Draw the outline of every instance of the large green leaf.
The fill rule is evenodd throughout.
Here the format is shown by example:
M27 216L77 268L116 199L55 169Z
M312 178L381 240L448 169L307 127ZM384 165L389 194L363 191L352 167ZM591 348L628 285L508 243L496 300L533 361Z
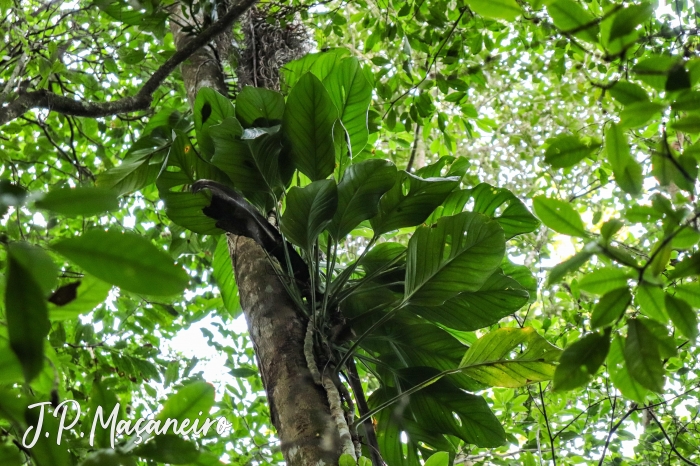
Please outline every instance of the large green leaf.
M536 196L533 200L533 204L535 212L541 221L548 227L560 233L572 236L586 237L587 234L585 230L579 213L567 202L543 196Z
M172 295L181 293L187 285L189 278L183 269L174 265L170 257L163 251L155 247L149 240L132 233L123 233L116 231L106 231L93 229L78 237L63 239L53 244L52 248L91 274L100 279L132 292L149 295Z
M75 318L82 314L89 313L96 307L105 301L112 286L86 273L81 280L68 284L68 286L74 289L75 294L74 299L70 299L66 304L51 302L48 306L49 316L52 321L71 319Z
M643 180L642 173L642 168L630 154L630 150L629 145L621 128L613 123L606 132L605 141L606 151L615 176L615 180L619 187L626 192L635 195L641 193Z
M502 19L510 21L513 21L522 14L522 10L515 0L468 0L467 3L472 10L478 14L487 18Z
M23 379L23 370L20 361L10 347L4 344L0 344L0 384L11 384L17 382L21 382Z
M635 300L643 314L662 323L667 323L668 321L664 300L664 293L660 287L654 286L647 283L641 283L637 288Z
M75 188L66 188L49 191L35 202L37 208L49 210L68 217L74 217L82 215L88 216L118 209L119 205L116 192L109 189L97 187L79 187Z
M163 159L166 155L166 151L170 146L170 141L149 135L137 140L128 150L121 164L97 175L96 180L96 186L111 189L120 194L129 193L140 189L154 182L161 168Z
M190 464L195 463L199 456L199 449L195 443L184 439L177 435L169 434L159 435L135 449L133 453L136 456L154 461L159 463L178 464Z
M652 391L659 393L663 393L664 379L664 370L662 361L659 352L658 343L654 335L640 319L628 319L627 332L627 336L624 349L624 358L629 372L632 377L643 386Z
M545 162L556 168L563 168L572 166L593 153L593 151L599 147L599 144L581 141L577 136L565 134L562 134L546 142L550 143L545 152Z
M323 81L334 69L341 61L347 58L350 52L345 48L332 48L318 53L307 54L301 58L290 62L282 67L281 72L286 87L291 88L308 72L313 73L319 80Z
M209 160L214 152L214 145L207 131L211 126L219 124L227 118L231 118L235 116L235 110L233 105L228 99L211 88L203 87L198 92L193 106L194 124L198 143L205 160Z
M303 188L295 187L291 188L287 194L286 209L280 221L281 230L291 242L299 246L305 251L310 253L318 236L330 222L335 214L338 204L338 190L335 180L330 179L313 182Z
M506 387L519 387L532 383L550 380L553 376L556 367L554 363L559 357L561 350L552 345L543 338L531 327L523 328L503 328L492 331L477 340L469 349L464 356L459 366L466 375L489 386ZM522 349L521 353L515 357L511 357L511 352Z
M378 159L369 159L349 166L345 172L338 186L338 208L328 228L329 232L338 240L342 239L363 221L374 217L378 211L380 198L385 193L396 183L396 168L391 162Z
M5 296L5 315L10 342L10 346L21 363L24 376L27 381L31 381L41 372L44 361L44 343L49 332L50 326L44 292L28 269L15 256L12 249L8 257Z
M606 369L610 374L610 378L614 386L626 397L631 399L640 404L644 403L649 391L632 378L628 370L624 360L624 339L619 335L614 336L606 362Z
M14 242L9 244L8 249L9 254L32 278L39 287L41 295L48 296L56 285L58 277L58 270L52 258L41 248L25 242Z
M479 290L500 264L505 252L505 240L502 229L498 223L481 214L465 212L454 216L440 218L434 228L424 227L418 228L410 240L408 245L404 301L411 304L432 306L439 305L462 292Z
M401 228L415 226L425 221L436 208L445 201L447 197L459 184L459 177L437 178L421 178L400 170L397 182L393 186L381 199L378 214L370 220L372 228L377 235Z
M641 3L643 4L631 5L617 12L614 17L610 32L609 41L622 37L633 31L636 27L649 19L652 15L654 11L654 6L650 3Z
M471 331L486 327L495 323L507 316L512 314L528 302L528 294L517 281L497 271L491 275L479 290L462 292L438 306L410 306L409 310L430 321L461 331Z
M170 419L176 420L180 423L187 418L192 423L196 420L201 420L207 418L209 412L214 405L215 391L214 387L210 384L202 381L197 381L184 386L168 398L162 409L155 419L164 421Z
M249 86L245 86L238 95L236 99L236 109L235 107L236 118L247 128L254 126L259 126L268 127L280 123L283 117L285 105L284 98L280 93L268 89Z
M372 86L365 76L360 63L355 57L344 59L338 63L323 81L331 99L338 111L338 116L349 136L350 147L352 155L357 155L365 146L369 137L368 126L368 110L372 95Z
M484 182L469 190L474 203L472 211L482 213L497 220L503 229L506 239L509 239L521 234L534 231L539 225L539 221L532 215L524 204L514 195L509 190L501 188L496 188Z
M572 34L582 39L592 42L597 43L599 28L598 23L590 12L586 10L573 0L557 0L547 5L547 11L552 19L555 26L564 32Z
M210 200L205 192L191 193L189 188L197 179L208 179L226 183L228 180L224 174L214 166L200 157L184 133L176 132L176 136L171 146L170 150L156 181L160 198L164 201L168 218L178 225L201 234L216 234L221 232L215 225L215 220L206 216L201 209L209 204Z
M335 166L335 149L333 141L333 127L338 117L338 112L327 91L319 79L313 73L305 73L290 92L285 109L283 120L283 128L290 142L292 151L292 159L298 170L307 176L313 181L323 179L332 174Z
M608 333L590 333L574 343L564 350L559 360L559 364L556 369L554 376L554 390L570 390L586 384L597 371L604 361L608 353L610 346L610 337Z
M232 265L232 261L228 246L228 237L223 235L219 238L212 261L213 276L218 286L225 308L233 317L237 317L242 311L239 298L238 290Z
M604 294L616 289L627 287L628 281L632 276L631 271L627 269L611 267L607 267L598 269L591 273L585 275L579 282L579 286L582 290L597 294Z

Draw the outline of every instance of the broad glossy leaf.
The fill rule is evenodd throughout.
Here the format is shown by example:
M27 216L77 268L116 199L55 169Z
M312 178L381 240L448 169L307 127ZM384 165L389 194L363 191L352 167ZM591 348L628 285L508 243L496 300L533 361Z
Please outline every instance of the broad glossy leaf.
M477 340L468 350L460 363L463 373L476 380L490 386L514 388L537 382L549 380L553 377L556 367L554 363L559 357L561 350L552 345L543 338L531 327L523 328L503 328L492 331ZM518 350L523 351L515 357L511 357L511 353Z
M507 316L515 312L528 302L528 294L517 281L497 271L491 275L481 288L475 291L462 292L438 306L409 306L408 310L415 313L428 320L456 330L465 331L471 331L490 326Z
M393 186L381 199L378 213L370 222L375 233L377 235L401 228L415 226L424 222L437 207L444 202L447 197L459 184L459 177L437 178L430 178L424 179L413 175L404 171L400 171L397 182Z
M624 313L630 303L632 298L628 287L626 286L608 292L602 296L592 312L591 319L591 327L595 329L605 327L614 324Z
M349 137L352 156L358 155L365 146L368 139L368 111L372 93L372 85L366 78L359 61L353 57L342 59L322 81L328 93L338 112L338 116Z
M338 205L338 189L334 179L314 181L303 188L293 187L288 192L286 202L286 209L280 221L280 228L289 241L299 246L309 254L318 236L332 220Z
M54 212L69 217L74 217L82 215L88 216L110 211L117 210L119 206L116 192L109 189L97 187L78 187L76 188L67 188L52 190L45 194L35 202L36 207Z
M571 390L586 384L604 362L610 347L610 338L609 334L590 333L574 343L564 350L559 360L559 364L556 369L554 376L554 391L560 391Z
M563 168L572 166L593 153L600 145L596 143L585 142L576 136L566 134L562 134L548 141L549 145L545 152L545 162L556 168Z
M594 271L584 276L579 282L579 286L582 290L597 294L604 294L615 289L627 287L628 281L632 276L630 271L626 269L610 267L606 267Z
M378 159L369 159L350 166L346 169L338 186L338 208L328 228L329 232L338 240L342 239L363 221L372 218L378 213L380 197L395 185L397 172L396 168L391 162Z
M244 86L236 98L236 109L235 107L236 118L247 128L255 126L262 126L267 127L280 123L283 117L285 105L284 98L280 93L260 87Z
M161 169L163 160L170 146L170 141L149 135L139 139L130 147L120 165L98 174L96 178L96 186L116 191L118 195L129 193L140 189L154 182Z
M666 310L671 320L680 333L693 342L698 337L698 320L696 312L691 307L688 303L683 300L671 295L667 293L664 300Z
M308 72L314 73L319 80L323 81L343 59L349 56L350 52L347 48L332 48L321 52L309 54L307 54L301 58L287 63L281 70L285 85L289 88L294 87L301 77Z
M219 238L212 261L213 271L213 276L217 284L225 307L232 317L237 317L242 311L240 304L238 290L233 270L231 257L228 246L228 237L224 235Z
M652 333L644 324L640 319L628 319L628 328L624 351L624 356L628 371L633 378L643 386L652 391L659 393L663 393L664 381L664 369L659 352L657 340Z
M536 214L543 223L548 227L560 233L572 236L586 237L587 233L584 228L580 215L571 205L570 203L543 196L536 196L533 200L534 209Z
M572 0L557 0L547 5L547 11L552 19L555 26L564 32L572 34L577 37L594 43L598 43L598 37L599 27L593 15L582 7L576 2Z
M616 183L626 192L635 195L641 193L643 180L641 165L630 156L630 148L623 131L616 124L611 124L606 133L605 142L608 159L612 167Z
M231 120L225 120L222 124L211 128L209 132L215 144L215 152L211 163L222 170L230 179L235 187L247 195L258 192L272 193L277 197L281 196L285 186L290 181L293 169L283 149L279 127L274 127L260 133L257 137L250 139L242 139L235 128L229 124Z
M335 150L333 140L333 127L338 117L338 112L325 88L319 79L313 73L306 73L299 80L292 89L287 100L283 120L283 129L290 141L292 152L292 160L299 171L314 181L323 179L332 174L335 166Z
M482 183L470 190L470 195L474 201L474 205L471 211L482 213L498 221L503 229L506 239L509 239L520 234L532 232L539 226L539 221L532 215L524 204L514 195L509 190L501 188L496 188L486 183Z
M187 285L189 278L183 269L174 265L171 258L163 251L157 248L148 240L135 234L94 229L86 232L82 236L60 240L52 245L52 249L61 254L89 273L100 279L129 291L149 295L174 295L182 292Z
M511 21L513 21L522 14L522 10L515 0L495 0L491 1L487 0L468 0L467 3L472 10L478 14L487 18L500 19Z
M112 287L111 285L86 273L77 283L76 294L75 299L63 305L58 305L50 302L48 306L50 320L55 321L75 318L82 314L90 313L96 307L105 301Z
M465 212L454 216L440 218L434 228L424 227L418 228L410 240L408 248L405 287L405 302L415 305L433 306L439 305L462 292L479 290L500 264L505 251L505 240L502 229L498 223L481 214Z
M214 147L213 142L208 134L208 130L211 126L219 124L227 118L231 118L235 116L235 110L230 100L225 97L212 88L204 87L198 91L193 108L195 129L198 143L206 159L209 160L214 152Z
M44 361L44 343L49 332L50 326L44 293L34 277L25 266L25 264L17 259L15 255L11 249L8 257L5 296L5 315L9 337L11 347L21 364L24 376L27 381L31 381L41 372Z

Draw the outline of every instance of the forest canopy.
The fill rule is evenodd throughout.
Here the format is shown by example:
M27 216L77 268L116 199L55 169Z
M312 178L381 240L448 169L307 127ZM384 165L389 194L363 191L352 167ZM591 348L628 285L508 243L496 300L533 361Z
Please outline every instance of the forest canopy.
M191 464L386 465L513 464L700 464L698 310L700 306L700 212L697 202L700 120L700 46L697 4L689 1L509 0L295 0L283 3L247 0L0 0L0 464L49 466ZM133 431L135 420L201 426L211 418L210 430Z

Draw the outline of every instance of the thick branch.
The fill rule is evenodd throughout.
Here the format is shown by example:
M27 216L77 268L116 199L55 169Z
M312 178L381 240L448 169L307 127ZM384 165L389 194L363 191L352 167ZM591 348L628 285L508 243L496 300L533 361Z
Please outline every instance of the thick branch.
M39 90L22 94L6 106L0 109L0 126L17 118L29 110L35 108L46 109L69 115L85 117L100 117L148 109L151 103L153 94L175 68L186 60L215 37L226 30L258 0L240 0L231 7L225 15L174 53L144 84L136 95L109 102L86 102L59 95L47 90Z

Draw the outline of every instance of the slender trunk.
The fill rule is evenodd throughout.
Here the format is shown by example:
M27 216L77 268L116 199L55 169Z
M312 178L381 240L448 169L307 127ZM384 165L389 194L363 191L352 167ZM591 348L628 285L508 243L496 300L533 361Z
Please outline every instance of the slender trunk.
M229 235L228 242L241 301L266 391L272 420L280 439L282 451L288 466L337 465L339 454L339 438L330 415L330 408L323 388L315 384L307 365L303 350L305 333L307 325L306 319L297 311L271 266L263 250L253 241L244 237ZM213 43L200 50L182 66L182 75L191 105L198 90L203 87L211 87L226 96L227 92L222 69ZM181 29L182 25L191 24L191 19L183 17L179 8L171 26L176 45L179 49L190 39Z

